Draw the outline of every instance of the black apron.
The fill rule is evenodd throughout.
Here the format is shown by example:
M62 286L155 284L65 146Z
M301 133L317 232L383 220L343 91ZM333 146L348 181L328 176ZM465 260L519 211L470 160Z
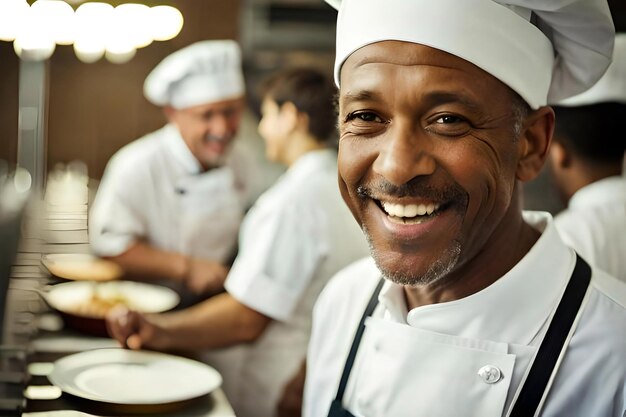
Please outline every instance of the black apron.
M526 417L533 416L537 410L553 371L582 303L591 279L591 270L588 264L577 255L576 265L549 327L532 364L530 371L514 404L510 417ZM331 405L328 417L354 417L342 404L344 393L365 328L365 321L372 314L378 303L378 295L385 281L381 278L362 316L346 361L336 396Z

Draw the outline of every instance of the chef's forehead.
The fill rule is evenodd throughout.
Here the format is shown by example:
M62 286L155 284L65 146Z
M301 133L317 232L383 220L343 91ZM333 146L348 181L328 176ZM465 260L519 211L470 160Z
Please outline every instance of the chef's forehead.
M490 74L468 61L440 50L419 44L400 41L381 41L362 47L348 57L340 70L342 82L340 89L340 98L343 98L342 102L351 101L384 99L388 94L395 94L390 88L391 76L395 77L394 88L410 89L415 87L421 92L432 97L437 96L444 100L446 95L449 99L454 95L462 95L468 97L480 95L487 89L494 92L498 91L507 94L516 95L508 86ZM418 83L414 86L409 84L425 76L429 77L427 84Z
M614 29L606 0L436 0L326 0L338 9L335 81L340 85L340 70L346 59L363 46L386 40L397 40L425 45L447 52L470 62L497 78L514 90L535 109L550 101L559 100L584 91L596 82L609 64L613 46Z

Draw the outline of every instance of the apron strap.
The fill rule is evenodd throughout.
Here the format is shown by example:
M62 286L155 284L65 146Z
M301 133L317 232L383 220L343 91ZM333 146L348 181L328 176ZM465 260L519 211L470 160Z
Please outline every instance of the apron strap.
M567 348L567 339L570 332L574 330L574 324L591 280L591 270L589 266L581 257L577 255L576 265L556 311L529 371L517 399L514 404L510 417L525 417L534 416L540 407L542 399L547 395L551 379L558 369L557 362Z
M510 417L529 417L535 415L548 391L551 380L558 369L557 362L567 348L567 337L574 329L574 325L591 279L591 270L588 264L577 254L576 265L538 351L513 407ZM344 367L337 394L331 405L329 417L349 417L353 416L342 405L343 398L348 381L365 328L365 321L373 312L378 303L378 296L384 282L381 278L362 316Z
M344 368L337 393L334 402L341 404L347 384L354 362L358 350L365 328L365 320L370 316L371 316L378 303L378 296L384 283L384 279L382 277L378 283L361 318L348 356Z

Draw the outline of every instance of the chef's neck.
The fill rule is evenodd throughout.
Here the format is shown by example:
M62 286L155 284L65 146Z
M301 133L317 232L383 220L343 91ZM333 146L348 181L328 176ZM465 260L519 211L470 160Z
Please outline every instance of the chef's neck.
M199 164L200 168L200 174L205 173L212 170L216 168L219 168L223 166L225 162L225 156L221 156L223 157L217 158L213 161L209 162L205 161L200 161L200 160L196 158Z
M316 138L307 132L297 130L290 136L280 161L282 163L289 167L296 163L297 160L304 155L310 152L318 150L326 149L327 145Z

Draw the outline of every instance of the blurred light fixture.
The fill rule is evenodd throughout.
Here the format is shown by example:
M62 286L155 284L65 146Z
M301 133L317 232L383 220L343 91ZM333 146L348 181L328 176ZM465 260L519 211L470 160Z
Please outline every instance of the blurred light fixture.
M108 35L106 42L106 50L105 55L108 61L113 63L120 64L127 62L136 55L136 49L135 42L124 27L116 22L113 26L117 29Z
M26 17L30 7L26 0L0 0L0 40L5 41L13 41L17 36L18 32L23 26L23 22Z
M14 175L13 179L15 190L20 193L24 193L31 189L32 183L32 178L29 172L25 169L21 167L17 167Z
M185 22L180 10L170 6L159 6L149 7L143 4L133 3L124 3L114 7L110 4L96 1L68 0L36 0L30 7L27 0L0 0L0 40L14 41L14 49L20 58L28 60L43 60L49 58L55 50L55 44L64 45L72 44L77 57L82 61L88 63L94 62L105 56L112 63L126 63L135 56L137 49L148 46L154 41L164 41L172 39L180 33ZM75 10L68 3L76 4L81 3Z
M124 3L115 7L114 19L116 28L120 32L127 37L135 48L142 48L150 45L153 41L152 34L150 30L150 8L145 5L134 3Z
M78 59L85 63L92 63L97 61L104 56L107 35L111 29L112 18L114 9L111 4L99 2L88 2L80 5L75 12L76 24L76 37L73 45L74 51Z
M117 52L106 50L105 55L106 59L110 62L116 64L122 64L130 61L136 54L136 49L125 52Z
M69 45L73 43L75 38L75 16L74 11L70 5L64 1L58 0L37 0L32 5L30 9L30 18L35 20L37 26L59 45Z
M26 61L39 61L48 59L53 53L55 49L55 43L48 39L44 39L33 36L17 37L13 43L16 54L22 59Z
M136 49L134 46L126 44L122 39L117 42L114 41L107 43L105 55L106 59L110 62L117 64L122 64L127 62L131 60L136 54Z
M76 25L76 39L97 39L104 45L105 40L112 28L113 6L109 4L100 2L90 2L82 4L78 7L75 13Z
M103 43L96 39L92 39L86 38L84 39L77 39L73 45L74 51L76 55L79 60L85 63L93 63L97 61L104 56L105 52L105 47Z
M157 41L164 41L169 40L177 36L182 29L184 22L183 16L179 10L170 6L157 6L150 8L150 17L148 21L150 22L150 28L153 39Z
M44 60L50 57L54 51L56 46L50 30L49 21L45 13L45 7L40 7L36 2L28 9L21 22L20 27L15 35L14 46L14 50L21 59L26 60Z

